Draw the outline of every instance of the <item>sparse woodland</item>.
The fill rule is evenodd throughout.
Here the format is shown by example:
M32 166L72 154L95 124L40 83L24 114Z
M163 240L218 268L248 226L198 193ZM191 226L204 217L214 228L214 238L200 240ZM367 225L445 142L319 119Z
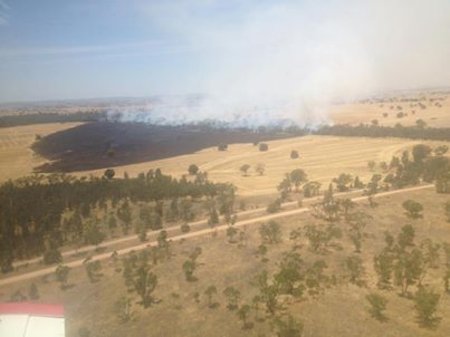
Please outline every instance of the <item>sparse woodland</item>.
M280 196L268 206L267 212L274 213L281 211L285 202L303 198L313 212L299 223L294 217L289 221L269 220L252 230L236 227L235 190L234 186L207 182L207 175L192 166L188 172L196 178L177 180L154 171L136 178L117 179L112 172L105 172L105 178L78 179L62 175L46 177L36 176L1 185L4 195L14 196L9 207L2 207L2 220L26 208L34 200L44 199L42 195L55 197L53 213L40 202L19 217L13 217L15 226L2 221L2 238L7 246L14 239L13 256L7 254L7 249L2 249L2 264L7 272L14 259L53 252L73 238L93 245L103 240L99 226L89 214L98 208L114 209L114 216L106 217L109 228L121 227L125 234L129 229L131 204L138 202L149 203L139 209L138 217L146 226L136 228L139 235L149 229L163 229L167 218L180 220L186 227L192 219L191 208L182 205L192 199L202 199L204 215L211 229L223 222L228 226L224 235L214 234L207 241L196 241L194 247L183 241L176 245L164 229L158 233L156 245L123 256L111 255L106 268L98 261L85 261L84 277L92 287L114 281L119 290L112 305L104 311L114 314L114 326L119 332L162 310L174 310L182 314L184 307L209 317L216 323L225 314L231 330L245 335L303 336L309 334L310 322L302 317L302 307L316 303L339 290L351 287L363 295L363 313L358 314L382 325L398 318L392 316L391 306L404 305L411 309L405 315L417 325L418 331L438 331L445 320L441 303L448 297L450 280L450 242L444 238L429 237L418 225L433 211L414 198L406 198L397 206L402 210L394 216L404 224L378 232L376 214L383 214L382 202L375 199L378 193L423 183L435 183L435 191L444 196L450 192L450 165L444 149L433 149L424 145L415 145L411 152L406 151L399 157L394 156L390 162L379 166L383 173L374 173L372 178L365 182L345 172L334 178L324 192L301 168L287 173L278 186ZM49 262L59 263L55 270L54 279L63 293L71 294L83 276L72 278L72 272L55 253L57 258L50 258ZM213 256L217 259L245 258L242 267L247 273L238 277L216 265ZM34 282L29 289L20 289L12 294L11 300L24 300L42 296ZM336 195L361 189L368 200L363 204L353 202L349 197ZM434 211L447 221L450 209L447 202ZM79 324L75 334L95 332L95 328ZM110 281L103 277L108 273L114 276ZM28 248L35 247L33 251L22 248L25 241ZM228 260L229 266L235 266L236 261ZM375 170L376 163L368 168ZM310 199L319 195L322 199ZM5 205L6 196L0 205Z
M104 177L77 178L73 176L62 174L53 174L48 176L36 175L5 183L0 186L0 260L2 272L12 271L13 261L43 255L45 263L56 263L62 261L58 249L67 244L82 246L86 244L99 244L104 238L106 232L129 234L132 230L143 231L162 228L162 218L168 221L179 219L190 222L194 217L191 200L214 197L233 187L226 184L214 184L198 175L194 182L183 178L179 180L163 174L160 170L150 171L135 178L114 179L112 170L106 170ZM139 220L132 225L132 204L147 203L139 208Z

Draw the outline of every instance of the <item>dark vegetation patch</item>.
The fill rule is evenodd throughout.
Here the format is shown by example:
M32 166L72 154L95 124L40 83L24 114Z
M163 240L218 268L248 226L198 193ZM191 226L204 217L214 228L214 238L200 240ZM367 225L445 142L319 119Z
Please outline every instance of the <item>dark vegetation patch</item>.
M315 134L322 135L328 135L352 137L370 137L377 138L390 137L416 139L446 141L450 141L450 128L433 128L429 127L423 128L415 126L401 126L400 124L394 127L370 125L365 125L353 126L344 124L344 125L323 126L315 132Z
M178 208L178 198L198 199L205 196L209 198L234 188L229 184L218 184L203 180L190 182L185 179L178 180L157 170L139 174L136 178L119 179L104 177L79 178L65 174L35 175L0 184L0 246L0 272L7 272L13 269L13 261L43 255L45 263L61 262L61 256L57 249L66 244L97 244L103 240L106 224L96 218L95 214L100 210L109 211L110 217L114 218L114 226L109 222L108 227L117 227L117 221L123 228L124 235L129 233L132 221L130 203L149 202L159 202L160 208L155 207L147 210L146 214L140 214L140 218L146 226L153 223L152 216L157 213L162 217L164 201L171 200ZM181 200L180 207L187 209ZM66 212L72 216L64 218ZM167 212L164 220L168 220Z
M52 162L36 168L37 172L70 172L84 170L97 169L156 160L195 152L210 147L217 146L221 144L250 143L284 138L293 136L293 133L286 132L261 130L257 131L242 129L220 129L204 126L157 126L138 123L100 122L93 122L52 134L42 138L32 146L33 150Z

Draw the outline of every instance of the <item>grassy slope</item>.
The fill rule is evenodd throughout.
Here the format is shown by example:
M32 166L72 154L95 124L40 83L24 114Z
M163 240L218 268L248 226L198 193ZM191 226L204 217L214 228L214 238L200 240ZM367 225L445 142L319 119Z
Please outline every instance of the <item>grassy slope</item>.
M174 257L154 269L159 278L159 284L155 293L161 302L145 310L134 303L134 321L124 324L119 323L113 309L113 303L122 295L127 294L121 275L115 272L113 267L103 263L105 277L98 283L90 284L82 268L72 270L70 277L75 286L67 291L60 291L50 276L48 284L36 279L43 301L64 303L66 309L68 336L75 337L80 326L90 327L95 336L127 336L131 337L150 336L257 336L262 333L270 335L270 319L256 324L252 330L243 330L235 313L227 310L225 298L221 293L224 288L231 285L239 289L243 295L243 302L250 302L255 290L250 284L251 279L263 269L273 270L281 253L290 249L292 244L288 238L290 230L317 221L313 216L305 214L280 221L284 235L283 243L269 248L269 262L265 263L255 255L255 251L260 242L257 226L249 226L246 230L248 238L246 247L241 248L227 243L223 232L215 238L209 236L173 244ZM390 321L384 323L375 322L366 311L367 303L364 298L370 290L350 285L343 281L336 287L328 290L321 296L286 305L286 310L305 323L305 336L333 336L337 337L368 336L447 336L450 329L450 296L443 293L438 313L443 319L436 330L421 329L416 323L412 301L397 296L395 291L382 293L389 301L386 313ZM374 287L375 281L371 258L383 247L383 231L388 230L396 234L402 225L412 222L417 230L417 243L426 237L432 238L438 242L450 241L450 225L445 222L442 205L450 197L427 190L404 195L396 195L377 200L380 206L371 210L364 201L358 209L368 211L374 218L365 229L369 236L364 243L362 256L367 270L366 279L370 287ZM345 247L342 251L333 251L326 255L314 255L308 251L306 242L300 253L305 261L326 260L329 265L328 273L343 274L342 261L354 251L347 237L338 241ZM193 283L185 282L181 267L187 254L196 246L202 247L203 252L199 259L201 265L196 274L200 280ZM425 206L424 219L411 221L406 218L400 204L409 197L419 201ZM203 291L212 283L218 288L220 307L216 309L208 309ZM442 270L431 270L426 281L442 294ZM0 300L5 300L19 288L26 292L29 281L0 289ZM197 291L202 294L200 305L194 302L192 294ZM253 312L249 319L255 322ZM178 293L179 299L171 294ZM135 295L129 294L135 301Z

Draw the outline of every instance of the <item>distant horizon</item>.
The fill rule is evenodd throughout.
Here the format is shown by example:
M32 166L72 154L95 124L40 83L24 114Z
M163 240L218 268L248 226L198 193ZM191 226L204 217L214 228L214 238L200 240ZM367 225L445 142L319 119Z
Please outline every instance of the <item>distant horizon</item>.
M148 99L162 97L178 97L201 96L208 97L207 93L166 94L156 94L152 94L141 96L101 96L95 97L65 98L57 99L59 98L47 98L40 100L31 100L9 101L0 101L0 107L11 105L44 104L48 103L75 102L103 101L114 100L124 100L129 99L133 100ZM402 93L422 91L450 90L450 85L446 86L434 86L410 88L396 89L381 91L375 91L356 98L353 101L381 95L390 95L394 93ZM335 100L340 100L337 96Z
M328 0L313 2L305 0L219 1L176 0L165 2L153 0L100 0L56 1L0 0L0 102L5 103L75 100L106 97L146 97L156 95L188 95L192 93L205 93L216 97L219 111L226 105L241 106L253 101L268 105L281 100L295 101L297 105L307 104L313 115L335 97L349 100L369 93L420 87L450 86L450 69L447 65L450 54L450 22L448 18L450 4L448 0L413 1L401 0L394 2L371 0L360 2L352 0Z

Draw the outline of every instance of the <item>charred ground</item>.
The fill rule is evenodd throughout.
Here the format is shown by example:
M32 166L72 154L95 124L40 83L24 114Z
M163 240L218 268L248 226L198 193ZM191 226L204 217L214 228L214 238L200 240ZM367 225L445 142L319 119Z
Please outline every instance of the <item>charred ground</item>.
M104 121L84 124L74 128L54 133L40 139L31 147L35 152L50 162L35 168L36 172L70 172L97 169L138 163L192 153L203 149L221 144L246 143L251 143L291 137L291 134L277 131L254 131L242 129L220 129L202 126L162 126L132 123L108 122Z

